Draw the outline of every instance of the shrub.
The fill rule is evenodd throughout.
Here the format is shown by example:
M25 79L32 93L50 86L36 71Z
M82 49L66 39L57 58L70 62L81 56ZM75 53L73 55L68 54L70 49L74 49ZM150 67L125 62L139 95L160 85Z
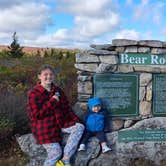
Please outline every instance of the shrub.
M29 126L28 119L25 108L26 98L24 95L17 94L13 92L9 91L10 92L5 91L1 91L0 98L1 98L0 103L0 134L0 141L2 145L0 147L4 149L7 147L5 146L10 146L10 144L13 138L11 137L14 136L16 134L23 134L28 132L29 131Z
M7 118L8 117L1 117L0 122L0 151L4 149L9 147L11 143L11 140L15 126L15 123Z
M3 50L1 51L0 52L0 58L7 58L8 56L8 51L7 50Z
M0 122L0 134L2 134L2 132L10 131L14 129L15 123L11 121L7 118L3 117L1 117Z

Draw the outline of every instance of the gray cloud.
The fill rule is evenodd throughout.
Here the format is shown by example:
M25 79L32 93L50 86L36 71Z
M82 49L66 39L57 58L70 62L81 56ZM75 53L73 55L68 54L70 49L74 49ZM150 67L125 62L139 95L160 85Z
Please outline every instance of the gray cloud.
M0 9L10 8L11 7L15 5L18 5L22 3L22 0L12 0L8 1L4 0L1 0L0 3Z
M60 11L67 13L70 13L74 15L85 16L100 16L105 13L105 11L109 10L113 10L114 9L110 6L114 6L112 4L112 0L80 0L79 1L73 0L62 0L58 7L57 5L57 10Z
M30 3L19 3L19 1L13 1L13 5L12 5L9 7L7 7L7 3L5 4L7 8L3 8L5 9L1 10L0 21L1 22L0 27L0 32L3 32L3 36L5 36L5 32L7 35L11 35L15 30L20 37L20 38L25 39L33 39L37 38L40 34L44 34L46 30L47 26L51 24L50 11L49 7L48 6L44 4Z

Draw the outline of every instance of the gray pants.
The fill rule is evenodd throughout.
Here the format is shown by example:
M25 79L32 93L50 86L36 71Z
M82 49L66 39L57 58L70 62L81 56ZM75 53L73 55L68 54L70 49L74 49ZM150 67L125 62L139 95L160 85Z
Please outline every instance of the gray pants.
M62 132L64 133L68 133L70 134L66 144L63 151L63 155L65 156L69 156L69 158L74 154L77 148L77 146L82 135L84 130L84 126L82 124L78 123L74 124L76 125L66 128L62 128ZM47 157L44 163L44 166L55 166L56 162L61 158L62 154L62 149L59 143L57 142L55 143L43 144L43 145L47 152Z

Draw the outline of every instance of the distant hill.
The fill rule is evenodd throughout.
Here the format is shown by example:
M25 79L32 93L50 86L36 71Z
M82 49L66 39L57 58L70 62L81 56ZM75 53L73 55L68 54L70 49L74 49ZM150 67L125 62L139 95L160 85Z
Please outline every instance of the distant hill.
M77 49L63 48L47 48L33 47L23 46L23 52L30 54L37 54L35 53L40 52L42 54L46 51L48 51L52 49L58 50L61 51L71 51L78 52L76 51L80 52L82 50ZM6 46L0 45L0 51L5 50L9 49L8 48L8 46Z

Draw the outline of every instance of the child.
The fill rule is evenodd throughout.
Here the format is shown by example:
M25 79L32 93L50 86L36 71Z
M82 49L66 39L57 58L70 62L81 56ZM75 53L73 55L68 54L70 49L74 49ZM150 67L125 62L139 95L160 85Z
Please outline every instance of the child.
M105 130L109 130L110 126L109 123L108 116L106 116L106 111L103 110L101 104L101 100L98 98L91 98L90 100L89 98L88 104L89 110L85 113L84 120L83 120L85 124L85 132L84 134L80 145L78 151L84 151L86 146L85 146L87 142L90 137L95 136L99 139L102 148L102 152L105 153L111 150L112 149L108 147L106 141L106 136L104 132Z
M30 119L32 132L37 142L38 143L43 145L47 152L47 157L44 163L44 166L55 166L56 164L62 166L70 166L70 159L75 152L80 139L84 130L84 126L80 122L78 118L72 111L67 98L65 94L62 89L55 85L54 81L55 75L54 70L51 66L47 65L43 65L39 70L38 75L39 82L29 91L28 96L27 108L28 114ZM61 141L61 133L70 133L68 140L62 152ZM61 158L62 156L62 160L58 160Z

